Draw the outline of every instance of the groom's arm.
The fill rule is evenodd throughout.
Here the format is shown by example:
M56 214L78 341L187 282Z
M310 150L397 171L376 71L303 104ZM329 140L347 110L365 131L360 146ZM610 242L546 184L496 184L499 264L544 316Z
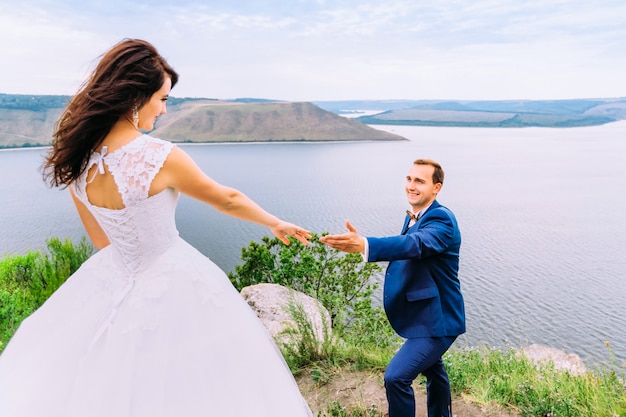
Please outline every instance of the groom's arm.
M443 252L449 247L455 236L455 221L443 210L431 210L421 221L419 228L416 231L403 235L384 237L367 237L367 244L369 248L369 253L367 258L367 262L402 260L400 259L418 259L438 254Z

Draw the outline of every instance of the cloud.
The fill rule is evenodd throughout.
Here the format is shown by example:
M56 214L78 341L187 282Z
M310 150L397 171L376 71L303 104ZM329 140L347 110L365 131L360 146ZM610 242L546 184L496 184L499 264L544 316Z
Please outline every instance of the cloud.
M99 55L123 37L139 37L152 41L182 75L173 95L225 98L260 97L293 100L372 98L438 98L481 99L603 97L626 96L623 80L626 58L620 51L626 49L626 4L616 0L589 2L576 0L534 1L391 0L383 3L367 0L303 1L251 0L236 2L184 0L176 3L157 0L150 2L112 0L98 3L71 1L28 0L0 5L0 55L6 57L5 74L0 80L0 92L43 94L72 94Z

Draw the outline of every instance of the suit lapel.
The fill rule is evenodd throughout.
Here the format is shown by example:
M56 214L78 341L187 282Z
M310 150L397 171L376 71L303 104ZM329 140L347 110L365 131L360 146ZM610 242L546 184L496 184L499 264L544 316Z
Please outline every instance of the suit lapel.
M435 199L433 202L428 208L425 212L421 213L418 220L415 222L413 226L417 224L419 224L422 219L428 212L429 211L434 208L439 207L440 204ZM410 221L410 216L406 215L404 223L401 234L403 235L407 232L409 228L408 225Z
M402 229L401 234L405 234L407 232L408 228L409 220L410 222L410 218L407 214L405 217L405 220Z

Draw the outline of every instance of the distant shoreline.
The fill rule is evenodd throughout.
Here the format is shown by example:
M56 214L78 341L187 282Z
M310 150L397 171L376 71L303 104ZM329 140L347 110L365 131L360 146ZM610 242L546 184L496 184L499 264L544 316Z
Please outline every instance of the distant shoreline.
M234 141L212 142L176 142L165 139L175 145L194 146L205 146L228 145L272 145L291 144L289 145L300 144L304 145L313 144L331 144L373 142L381 142L377 140L366 139L362 140L320 140L284 141ZM14 146L0 147L0 152L7 151L32 150L41 150L51 148L52 145L48 145L34 146L26 145L24 146Z
M378 140L367 139L359 140L324 140L276 141L227 141L195 142L180 142L163 139L169 141L176 145L195 146L218 145L253 145L304 144L352 143L371 142L381 142ZM525 126L503 127L467 126L439 126L400 124L382 124L379 126L402 126L425 127L460 128L465 128L504 129L525 129L529 128L550 129L568 129L585 128L599 126L626 124L626 120L618 120L599 125L581 126L548 127L544 126ZM0 146L0 152L31 150L41 150L50 148L52 144L46 145L31 145L27 144L20 146Z
M189 140L193 143L297 143L301 142L320 143L369 140L380 141L407 140L381 128L385 126L461 127L480 128L506 128L539 127L562 128L599 126L626 119L626 97L550 100L358 100L294 102L264 99L239 99L227 100L171 97L168 103L168 113L160 117L153 135L179 144ZM0 94L0 149L49 146L54 125L71 96L45 96Z

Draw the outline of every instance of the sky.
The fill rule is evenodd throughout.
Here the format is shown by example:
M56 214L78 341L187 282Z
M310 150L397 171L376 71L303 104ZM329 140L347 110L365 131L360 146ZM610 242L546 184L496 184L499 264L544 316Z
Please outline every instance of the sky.
M145 0L0 0L0 94L73 95L105 51L124 38L142 38L152 43L181 76L171 95L175 97L234 98L263 98L289 101L430 99L437 100L528 100L626 97L626 1L620 0L448 0L263 0Z

